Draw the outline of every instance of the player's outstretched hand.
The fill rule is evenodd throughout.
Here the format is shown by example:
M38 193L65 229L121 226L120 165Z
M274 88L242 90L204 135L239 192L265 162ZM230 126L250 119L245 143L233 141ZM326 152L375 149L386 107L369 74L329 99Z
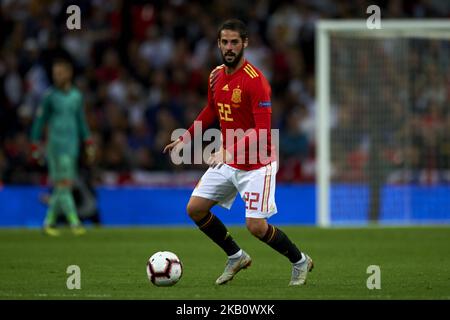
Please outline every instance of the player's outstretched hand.
M207 163L210 167L215 168L217 167L219 169L223 164L228 162L230 161L232 157L230 153L226 150L221 147L219 151L215 153L212 153L210 157L208 158Z
M32 143L30 148L31 148L30 152L31 158L32 163L39 165L44 165L44 156L42 150L42 146L36 143Z
M176 140L169 144L164 147L163 152L164 154L168 152L170 153L173 150L178 147L179 147L179 144L183 141L180 138Z
M89 165L92 165L94 163L96 156L96 148L94 143L92 139L87 139L85 142L85 149L87 161Z

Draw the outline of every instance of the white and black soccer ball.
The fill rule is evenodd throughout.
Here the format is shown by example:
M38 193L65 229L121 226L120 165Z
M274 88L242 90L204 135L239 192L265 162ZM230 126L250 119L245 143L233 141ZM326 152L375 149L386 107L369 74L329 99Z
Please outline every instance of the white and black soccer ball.
M177 283L180 279L182 275L183 271L183 267L181 262L177 255L171 252L167 251L159 251L152 255L148 260L146 269L148 278L154 285L159 286L171 286Z

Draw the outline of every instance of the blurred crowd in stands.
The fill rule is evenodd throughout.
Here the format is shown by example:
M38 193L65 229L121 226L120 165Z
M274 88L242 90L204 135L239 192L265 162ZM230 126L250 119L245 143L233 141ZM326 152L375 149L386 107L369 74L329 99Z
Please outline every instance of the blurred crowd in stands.
M381 38L357 38L344 35L332 35L331 40L331 106L332 114L331 151L333 180L337 182L374 182L435 184L440 183L450 184L450 41L444 38L406 37L399 40L388 36Z
M133 183L136 176L144 176L150 172L183 172L187 169L203 169L203 166L175 166L161 152L174 129L188 127L206 103L208 74L215 66L222 63L216 43L217 31L220 22L231 17L240 18L248 24L250 34L246 57L264 73L272 85L273 127L280 129L280 167L278 179L284 182L312 182L315 176L315 69L314 49L315 23L321 18L367 18L366 8L374 1L307 0L285 1L265 0L249 1L233 0L191 1L183 0L139 1L104 0L66 1L36 0L2 0L0 4L0 183L13 184L45 183L45 169L30 162L29 131L36 109L43 94L51 83L50 72L52 59L59 56L70 58L75 67L75 83L84 95L86 114L98 151L95 169L100 175L100 183ZM391 0L387 1L375 1L381 8L382 18L449 18L447 1L419 0ZM68 30L66 26L66 8L73 3L81 8L81 30Z

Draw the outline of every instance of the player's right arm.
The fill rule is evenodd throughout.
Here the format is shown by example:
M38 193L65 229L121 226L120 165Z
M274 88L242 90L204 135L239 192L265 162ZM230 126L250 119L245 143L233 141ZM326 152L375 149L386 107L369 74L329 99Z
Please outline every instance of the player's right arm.
M32 157L36 160L40 158L40 150L39 145L41 138L43 130L49 118L50 114L50 93L47 93L43 98L36 112L34 120L32 125L31 132L31 149Z
M48 120L50 113L50 93L47 93L43 98L41 102L36 111L35 117L32 125L31 134L31 140L33 143L37 143L40 141L43 130Z

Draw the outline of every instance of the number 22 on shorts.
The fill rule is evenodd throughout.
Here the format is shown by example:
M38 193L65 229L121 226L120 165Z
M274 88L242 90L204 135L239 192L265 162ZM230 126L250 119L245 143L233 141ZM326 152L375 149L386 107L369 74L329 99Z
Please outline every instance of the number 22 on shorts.
M260 195L260 193L256 192L246 192L245 191L243 200L245 201L246 205L246 209L251 210L258 210L257 205L259 201Z

